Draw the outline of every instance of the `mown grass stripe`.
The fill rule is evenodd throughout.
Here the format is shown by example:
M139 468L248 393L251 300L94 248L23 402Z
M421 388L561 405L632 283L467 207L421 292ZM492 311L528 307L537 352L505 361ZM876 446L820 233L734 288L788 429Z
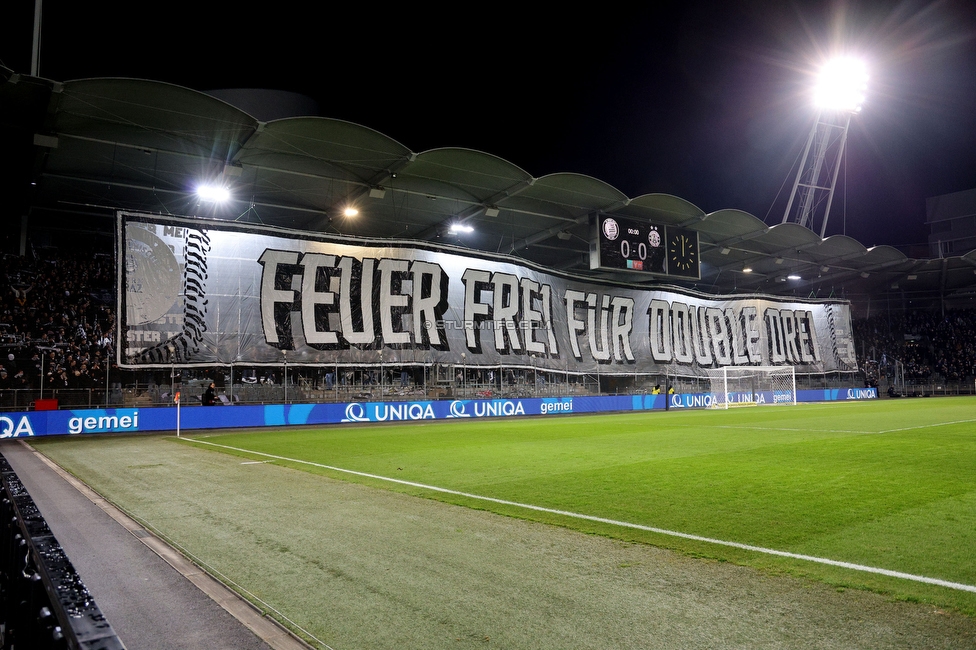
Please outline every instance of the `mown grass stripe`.
M754 552L810 562L939 586L962 591L976 593L976 586L881 568L824 558L718 539L633 523L495 498L389 477L298 459L216 443L194 438L185 438L192 442L292 463L301 464L426 490L540 512L633 529Z

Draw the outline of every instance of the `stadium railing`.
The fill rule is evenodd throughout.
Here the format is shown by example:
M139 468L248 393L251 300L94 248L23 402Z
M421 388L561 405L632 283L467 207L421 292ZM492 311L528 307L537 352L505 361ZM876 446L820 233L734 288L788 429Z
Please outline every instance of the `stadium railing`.
M915 380L906 380L903 390L900 386L897 391L904 396L914 397L971 395L976 394L976 386L973 379L958 381L934 381L930 379L925 381ZM887 390L887 386L880 386L883 391Z
M398 377L386 377L382 382L336 381L330 386L320 377L289 376L288 384L260 382L217 382L217 396L222 404L262 404L373 401L402 401L444 399L503 399L597 395L651 394L657 385L663 393L671 386L678 393L708 393L710 383L704 378L667 375L567 375L563 373L540 373L537 380L523 376L490 382L481 377L459 382L455 379L429 381L425 384L412 381L403 386ZM169 384L150 381L114 383L111 389L44 389L43 398L57 400L59 408L79 408L168 406L173 404L173 387ZM930 380L908 380L898 394L912 396L976 394L973 378L957 381ZM847 388L863 385L863 378L853 373L824 373L796 376L797 390ZM30 411L42 396L39 390L9 390L0 390L0 411ZM185 382L177 385L181 392L183 406L201 405L204 389L211 379L203 372L184 371ZM879 389L882 397L887 395L888 384L883 378Z

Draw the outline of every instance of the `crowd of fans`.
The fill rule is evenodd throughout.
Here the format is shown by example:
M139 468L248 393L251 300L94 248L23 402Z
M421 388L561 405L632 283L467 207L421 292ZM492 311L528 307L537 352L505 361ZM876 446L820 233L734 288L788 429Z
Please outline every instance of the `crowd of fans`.
M107 365L114 356L113 338L114 320L114 260L108 255L60 254L49 259L38 259L4 254L0 268L5 284L0 301L0 389L72 389L105 388Z
M946 312L913 311L902 313L887 313L854 321L854 338L861 367L868 361L876 361L882 374L893 378L897 363L902 364L905 380L941 379L947 381L964 381L976 376L976 309L946 310Z

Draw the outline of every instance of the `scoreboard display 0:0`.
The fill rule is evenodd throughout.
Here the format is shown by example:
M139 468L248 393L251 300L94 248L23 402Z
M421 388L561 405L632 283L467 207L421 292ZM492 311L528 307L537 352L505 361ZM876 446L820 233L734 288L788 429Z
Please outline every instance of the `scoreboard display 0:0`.
M598 245L599 260L591 260L591 267L598 267L629 270L663 274L665 270L665 231L662 226L634 221L624 218L601 215L598 220L596 237Z

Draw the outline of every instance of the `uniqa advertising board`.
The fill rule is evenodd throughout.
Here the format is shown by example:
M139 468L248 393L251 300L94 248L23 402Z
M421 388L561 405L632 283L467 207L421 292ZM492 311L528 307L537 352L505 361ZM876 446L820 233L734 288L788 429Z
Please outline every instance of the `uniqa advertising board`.
M231 428L342 424L349 423L448 420L618 412L711 407L718 401L714 393L692 394L573 397L550 398L449 400L397 402L350 402L346 403L211 407L196 406L180 409L180 428L187 431ZM0 417L0 438L21 438L35 436L175 431L177 427L177 408L169 407L70 410L6 413ZM878 399L877 390L873 388L852 389L797 390L797 402L809 402ZM773 404L784 397L781 392L766 391L759 393L730 393L726 398L731 403Z

